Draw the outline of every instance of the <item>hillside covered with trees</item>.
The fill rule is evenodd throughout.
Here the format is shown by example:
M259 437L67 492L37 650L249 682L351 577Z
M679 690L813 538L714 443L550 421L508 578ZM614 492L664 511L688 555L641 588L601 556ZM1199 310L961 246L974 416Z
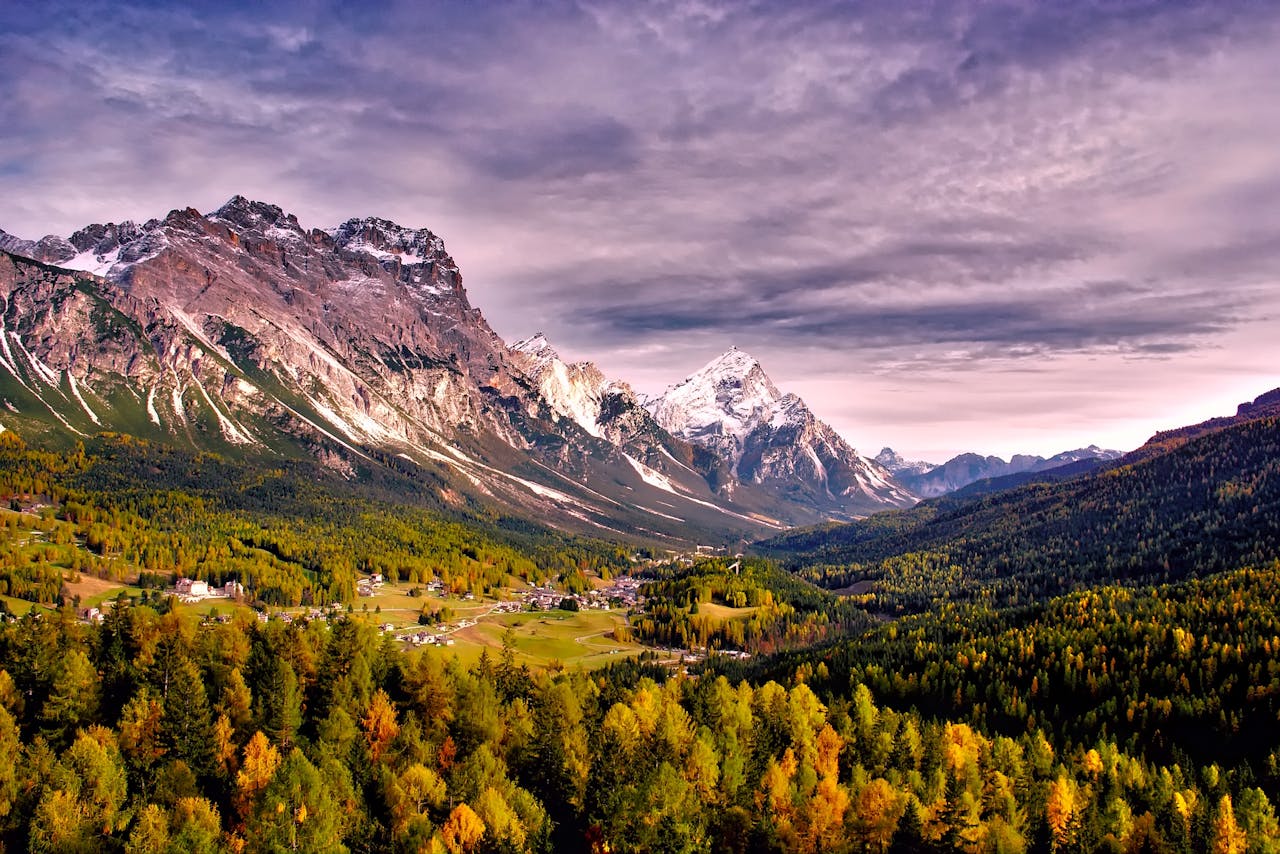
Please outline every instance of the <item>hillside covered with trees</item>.
M1262 417L1173 445L1171 450L1101 472L1057 483L1038 483L975 498L942 498L905 511L882 513L856 523L792 531L760 544L760 549L812 581L831 589L855 585L874 594L873 606L889 613L918 612L947 601L979 601L1002 606L1035 603L1065 592L1102 583L1147 584L1163 583L1244 566L1264 565L1280 554L1280 419Z

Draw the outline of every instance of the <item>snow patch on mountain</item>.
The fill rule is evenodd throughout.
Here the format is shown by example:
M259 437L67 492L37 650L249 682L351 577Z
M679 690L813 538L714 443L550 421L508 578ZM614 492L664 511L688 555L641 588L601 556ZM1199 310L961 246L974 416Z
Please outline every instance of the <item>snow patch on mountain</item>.
M623 454L624 457L645 483L674 495L681 495L670 480L659 472L647 466L628 454Z
M161 426L161 422L160 417L155 407L155 402L156 388L152 387L148 392L146 400L146 408L149 419L157 426Z
M102 424L101 420L88 404L85 400L80 390L74 375L69 369L65 373L72 393L93 422L98 425Z

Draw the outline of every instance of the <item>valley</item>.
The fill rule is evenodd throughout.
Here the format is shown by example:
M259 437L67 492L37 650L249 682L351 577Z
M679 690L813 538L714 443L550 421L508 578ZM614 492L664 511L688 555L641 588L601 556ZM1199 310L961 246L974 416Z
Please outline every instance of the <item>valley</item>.
M566 363L542 334L506 347L469 303L458 268L436 235L373 217L310 230L275 206L236 197L208 217L188 208L142 225L92 226L65 241L5 242L0 405L0 741L17 760L0 773L0 839L12 850L387 851L1273 851L1280 843L1279 709L1280 428L1269 392L1231 416L1160 434L1127 455L1092 446L1050 457L961 455L939 466L857 451L795 395L780 392L755 358L734 348L650 399L587 363Z

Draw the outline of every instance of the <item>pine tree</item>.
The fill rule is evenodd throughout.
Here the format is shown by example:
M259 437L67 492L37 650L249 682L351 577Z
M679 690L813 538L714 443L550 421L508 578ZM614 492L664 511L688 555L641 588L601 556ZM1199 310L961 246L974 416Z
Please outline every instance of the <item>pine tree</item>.
M259 727L273 743L286 750L291 747L302 721L302 698L296 675L288 661L278 656L267 672L265 683L262 688L254 692L254 701Z
M211 710L198 668L188 659L183 658L172 670L168 691L163 703L164 714L161 723L162 742L167 750L167 758L184 761L199 778L214 771L212 766L214 738Z
M892 836L888 850L889 854L927 854L931 851L931 847L924 837L923 824L917 800L912 797L908 799L906 808Z

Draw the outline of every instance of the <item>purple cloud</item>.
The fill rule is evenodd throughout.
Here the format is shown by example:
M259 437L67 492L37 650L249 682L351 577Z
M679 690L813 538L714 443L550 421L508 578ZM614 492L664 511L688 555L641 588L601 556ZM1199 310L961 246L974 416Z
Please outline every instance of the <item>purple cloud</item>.
M20 4L0 22L1 227L25 237L68 232L90 221L144 219L187 204L208 210L236 192L276 202L315 226L372 213L438 231L461 264L474 300L508 340L543 328L564 352L590 359L654 392L734 342L760 356L781 387L793 388L860 445L893 444L903 450L1051 451L1092 441L1118 445L1272 387L1278 351L1266 329L1279 301L1280 240L1270 224L1280 203L1280 111L1264 82L1280 76L1275 6L1255 2L905 3L559 2L230 4L183 10L146 2Z

